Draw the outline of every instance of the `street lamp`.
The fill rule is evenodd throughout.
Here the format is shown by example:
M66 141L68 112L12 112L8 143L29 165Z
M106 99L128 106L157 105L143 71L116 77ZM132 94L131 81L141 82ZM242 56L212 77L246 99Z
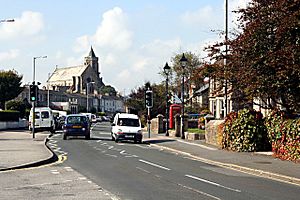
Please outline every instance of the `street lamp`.
M166 134L164 135L169 136L169 131L168 133L169 126L169 122L168 124L169 118L169 111L168 100L169 102L168 95L168 76L170 72L171 68L169 67L168 63L166 63L163 69L166 76L166 118L165 116L166 120Z
M32 130L33 138L35 138L35 101L33 101L32 104L33 112L32 117L33 115L32 124ZM35 85L36 74L35 73L35 60L41 58L47 58L47 56L39 56L37 57L33 57L33 80L32 84Z
M184 139L185 139L184 128L184 74L185 76L184 70L187 64L187 60L184 54L184 52L181 59L180 58L180 62L182 69L182 90L181 94L182 98L182 111L181 126L181 138Z
M89 102L88 98L89 90L88 92L89 84L93 84L96 82L87 82L86 93L87 91L87 113L89 109Z

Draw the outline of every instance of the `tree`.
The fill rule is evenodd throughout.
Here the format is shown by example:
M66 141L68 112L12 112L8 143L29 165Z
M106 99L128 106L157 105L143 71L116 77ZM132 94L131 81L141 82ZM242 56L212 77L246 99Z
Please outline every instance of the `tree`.
M159 84L152 84L152 86L150 82L148 82L144 85L139 87L135 90L132 90L130 94L129 93L129 97L126 101L126 104L132 111L140 116L144 116L144 118L141 118L145 120L145 116L147 115L147 110L145 106L145 92L149 87L153 92L153 107L151 110L151 114L150 118L154 118L155 117L159 114L165 114L166 106L165 87L163 83Z
M10 71L0 71L0 108L5 109L5 102L14 98L18 96L22 90L21 85L22 76L17 74L17 72L13 70L8 70Z
M20 112L20 116L21 118L28 117L27 114L29 114L29 109L30 111L31 106L28 102L26 98L25 100L21 101L23 100L11 100L7 102L6 103L6 109L9 110L13 110L18 111ZM27 110L28 112L28 113L26 112Z
M116 96L116 92L117 93L114 87L113 87L109 85L105 85L107 86L103 86L100 90L101 93L104 94L109 94L109 96Z
M289 113L300 110L300 25L299 21L300 17L300 1L296 0L292 1L288 0L253 0L247 8L237 11L242 14L239 20L242 32L238 34L234 39L223 42L210 47L210 57L214 60L221 60L226 58L227 62L225 66L223 64L215 65L212 75L221 81L228 80L234 93L239 97L247 101L255 98L259 98L266 101L265 108L273 108L273 104L269 103L271 101L283 106ZM228 57L225 57L224 48L225 43L229 45Z

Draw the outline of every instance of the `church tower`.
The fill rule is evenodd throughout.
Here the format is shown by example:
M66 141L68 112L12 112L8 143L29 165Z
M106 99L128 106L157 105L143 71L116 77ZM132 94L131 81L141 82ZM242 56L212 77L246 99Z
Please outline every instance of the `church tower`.
M98 57L96 57L92 47L91 45L91 49L88 56L84 58L86 59L85 60L84 65L90 65L94 70L98 76L99 77L100 77L99 66L98 61Z

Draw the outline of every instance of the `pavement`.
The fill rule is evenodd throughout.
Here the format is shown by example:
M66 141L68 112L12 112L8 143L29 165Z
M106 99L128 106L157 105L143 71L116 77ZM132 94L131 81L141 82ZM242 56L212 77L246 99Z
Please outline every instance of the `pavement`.
M177 137L165 136L162 134L151 134L149 139L148 134L144 134L143 142L155 147L174 152L212 165L240 171L250 174L293 184L300 186L300 165L290 161L285 161L272 157L271 152L261 152L257 153L249 152L232 152L220 149L214 146L206 144L203 140L190 141L181 139ZM50 151L46 144L49 136L49 132L36 133L34 140L30 131L18 130L7 130L5 131L0 131L0 172L3 171L32 167L42 165L56 161L57 159L56 155Z

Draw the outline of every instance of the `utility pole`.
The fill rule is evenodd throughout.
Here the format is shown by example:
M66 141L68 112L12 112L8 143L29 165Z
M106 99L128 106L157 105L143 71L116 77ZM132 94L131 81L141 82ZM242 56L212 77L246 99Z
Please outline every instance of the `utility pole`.
M225 51L224 68L225 82L224 91L225 89L225 94L224 111L224 119L227 116L228 112L227 104L228 100L228 96L227 92L228 88L227 77L227 63L228 47L228 43L227 45L228 39L228 0L225 0Z

